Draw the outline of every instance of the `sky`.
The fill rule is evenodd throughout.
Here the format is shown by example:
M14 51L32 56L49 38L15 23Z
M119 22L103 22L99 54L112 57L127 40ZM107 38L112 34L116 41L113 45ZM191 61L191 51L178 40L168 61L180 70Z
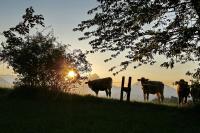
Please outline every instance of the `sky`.
M50 27L54 29L54 34L60 42L66 44L70 44L72 49L81 48L83 51L91 48L89 44L88 45L88 40L80 41L77 39L83 35L83 33L71 31L83 20L86 20L92 17L86 14L88 10L94 7L98 4L96 0L0 0L0 33L17 24L22 20L21 17L24 13L26 8L32 6L37 14L42 14L45 19L45 25ZM108 72L108 69L115 65L119 65L120 61L123 61L123 56L118 57L117 59L107 63L104 63L104 59L108 58L111 53L94 53L96 54L89 55L88 59L92 66L93 71L90 73L97 73L101 78L111 76L109 77L113 77L113 81L114 81L116 85L120 85L121 77L125 76L127 80L130 75L133 79L133 82L136 82L138 78L143 77L149 78L151 80L156 80L161 81L168 85L172 86L172 83L176 81L181 79L190 80L190 78L184 74L189 70L193 70L197 65L194 63L187 63L183 65L179 64L175 64L175 68L171 69L161 68L160 65L164 59L163 57L156 56L157 62L154 66L145 65L136 69L135 69L130 65L126 71L122 72L116 76L113 76L112 72ZM11 71L6 69L1 62L0 67L0 75L9 74L13 73ZM1 34L0 36L0 42L5 41Z

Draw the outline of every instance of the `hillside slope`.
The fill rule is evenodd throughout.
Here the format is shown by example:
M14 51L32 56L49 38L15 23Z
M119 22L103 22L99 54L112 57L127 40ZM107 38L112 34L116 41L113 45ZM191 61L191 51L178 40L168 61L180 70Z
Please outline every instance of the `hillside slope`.
M88 96L66 95L56 100L50 99L37 99L7 98L0 98L0 132L3 133L66 133L112 133L158 133L156 132L165 133L186 133L190 132L195 133L199 133L200 131L199 122L200 118L199 114L200 108L180 108L160 105L148 104L134 102L132 103L120 102L116 100L105 99Z

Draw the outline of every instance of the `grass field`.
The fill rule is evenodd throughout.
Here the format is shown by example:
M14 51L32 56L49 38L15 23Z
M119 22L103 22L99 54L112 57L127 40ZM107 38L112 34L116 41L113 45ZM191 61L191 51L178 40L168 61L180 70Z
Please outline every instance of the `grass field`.
M200 108L196 107L180 108L171 106L132 102L130 103L122 102L117 101L119 100L104 99L88 96L66 95L58 97L56 100L51 98L23 98L8 96L10 97L0 95L0 133L200 133Z

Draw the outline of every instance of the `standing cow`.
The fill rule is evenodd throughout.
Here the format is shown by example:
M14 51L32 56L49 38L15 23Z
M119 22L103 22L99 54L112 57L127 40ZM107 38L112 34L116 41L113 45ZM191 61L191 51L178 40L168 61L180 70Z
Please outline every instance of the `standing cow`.
M195 81L197 82L193 81L191 87L191 92L190 92L192 97L193 103L196 103L200 101L200 86L199 82Z
M144 78L143 76L140 80L139 78L138 81L141 81L141 83L143 91L144 97L144 101L147 100L148 102L149 98L149 94L157 94L158 99L159 103L160 101L163 102L164 98L164 94L163 96L164 90L164 84L162 82L158 81L149 81L149 80Z
M98 79L86 82L87 85L88 83L89 88L91 88L96 94L98 97L98 92L101 91L105 91L107 96L108 98L108 96L111 97L112 80L112 79L111 77L107 77L107 78Z
M190 92L190 88L188 84L188 82L184 81L184 79L179 80L181 81L177 81L176 80L175 85L177 85L177 92L179 100L178 101L179 104L187 103L187 97L188 97Z

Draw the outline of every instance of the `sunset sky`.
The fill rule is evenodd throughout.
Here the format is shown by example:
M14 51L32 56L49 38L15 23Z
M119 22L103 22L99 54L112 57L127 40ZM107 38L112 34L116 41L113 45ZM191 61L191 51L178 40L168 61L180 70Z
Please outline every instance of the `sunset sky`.
M78 39L83 34L79 32L73 32L72 29L76 27L82 20L86 20L92 16L87 15L87 11L92 8L97 4L96 0L0 0L0 33L12 26L14 26L21 21L21 17L24 13L26 8L32 6L36 12L36 14L42 14L44 17L46 26L50 26L54 29L54 33L58 40L63 43L72 45L72 49L76 48L80 48L83 50L91 49L87 41L79 41ZM148 78L152 80L159 80L171 86L173 82L182 78L187 80L191 79L187 76L185 74L187 70L193 70L197 65L193 63L188 63L183 65L177 64L174 69L170 69L160 68L159 66L164 58L162 57L156 57L158 63L152 66L146 65L141 67L137 69L133 69L133 66L129 66L127 70L114 77L114 82L119 82L122 76L127 76L125 77L132 76L135 83L138 78L143 76ZM109 68L115 65L119 65L120 61L123 61L123 55L118 58L117 59L107 63L104 63L104 59L106 59L111 53L97 53L88 56L88 60L94 65L92 66L93 70L92 73L96 73L101 77L113 76L111 72L107 72ZM11 72L1 68L3 67L1 64L0 74L8 74ZM0 42L5 41L1 34L0 36Z

